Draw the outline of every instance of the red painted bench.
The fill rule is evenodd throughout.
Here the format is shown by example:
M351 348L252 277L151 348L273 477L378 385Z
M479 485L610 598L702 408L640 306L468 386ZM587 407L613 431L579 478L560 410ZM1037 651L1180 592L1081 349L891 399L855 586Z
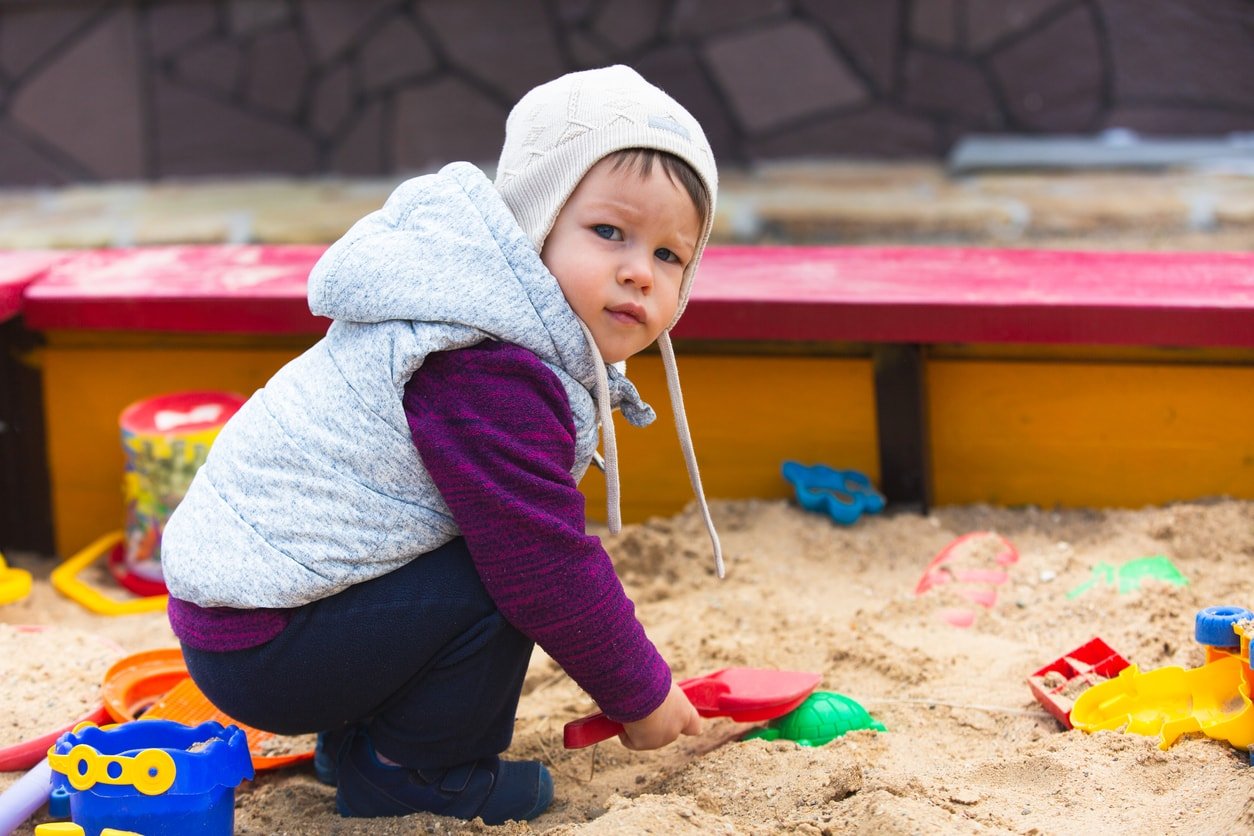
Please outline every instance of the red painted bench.
M1254 253L1130 253L928 248L712 247L707 253L689 307L674 336L696 340L831 341L885 343L1025 343L1147 346L1254 347ZM309 313L305 301L306 274L324 248L320 246L187 246L82 252L53 264L24 286L23 314L32 329L102 329L218 333L321 333L328 322Z

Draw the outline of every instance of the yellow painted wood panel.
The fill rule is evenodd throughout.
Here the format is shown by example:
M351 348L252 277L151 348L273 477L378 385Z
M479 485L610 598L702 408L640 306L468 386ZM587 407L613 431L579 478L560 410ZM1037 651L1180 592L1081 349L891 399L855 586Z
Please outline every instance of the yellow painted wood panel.
M1223 494L1254 499L1254 370L1249 365L934 359L928 365L934 494L936 502L1128 507ZM879 481L871 362L864 358L773 355L708 354L680 357L681 378L707 495L713 498L786 497L790 491L778 471L785 458L857 468ZM242 341L172 343L58 339L37 355L44 379L57 551L66 556L123 522L122 455L117 419L124 406L145 397L187 389L220 389L249 394L303 347L289 343L254 346ZM631 522L677 512L693 499L676 438L659 356L645 355L632 360L632 377L660 415L653 427L639 430L618 419L624 518ZM604 481L595 469L583 481L591 518L604 518Z
M866 359L703 355L679 359L685 398L707 496L733 498L786 496L789 488L779 474L780 463L788 458L860 469L878 479L871 365ZM40 355L44 381L55 534L58 552L66 557L101 535L123 526L122 476L124 464L117 417L131 402L154 395L193 389L227 390L249 395L299 351L289 346L253 350L237 344L217 349L203 341L190 345L112 345L107 342L76 341L47 348ZM693 498L676 437L659 356L647 355L631 360L631 375L660 416L653 426L640 430L617 418L622 470L624 519L632 522L681 510ZM604 479L594 468L583 482L591 518L604 519Z
M1254 368L1234 366L945 361L933 360L928 365L934 497L939 504L976 502L1101 507L1129 507L1222 495L1254 499Z
M789 496L789 487L780 474L781 463L788 459L862 470L878 482L878 472L872 366L868 359L798 357L699 355L679 358L679 369L689 423L708 498L768 498ZM644 355L629 360L629 371L645 399L658 412L658 420L647 429L634 428L616 414L624 520L629 522L679 512L693 497L674 427L660 356ZM582 482L591 519L605 519L604 476L593 467Z
M53 345L41 351L37 359L42 369L55 543L59 555L68 556L105 533L119 529L125 524L122 485L124 462L118 419L123 408L138 400L172 392L196 390L218 390L250 395L299 351L288 346L264 349L167 346L163 348L114 347L106 343L82 342L68 346Z

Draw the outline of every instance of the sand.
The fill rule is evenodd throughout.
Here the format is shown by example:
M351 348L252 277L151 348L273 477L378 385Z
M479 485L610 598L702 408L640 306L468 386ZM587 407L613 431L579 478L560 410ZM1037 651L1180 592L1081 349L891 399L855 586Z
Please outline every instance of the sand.
M654 752L632 753L613 741L573 752L561 748L562 725L594 709L589 699L541 652L535 655L521 703L512 755L544 760L556 776L556 799L550 811L529 824L492 828L424 815L394 819L346 820L335 815L333 791L317 783L308 764L270 771L237 790L237 834L543 833L547 834L690 833L1155 833L1254 833L1254 773L1243 750L1202 736L1187 736L1164 752L1156 739L1110 732L1067 731L1032 698L1025 677L1097 635L1142 669L1203 664L1203 651L1193 642L1193 615L1216 603L1254 607L1254 502L1219 501L1128 511L1001 509L978 506L868 517L847 528L781 501L714 503L730 571L725 581L714 579L703 529L692 512L629 527L606 542L650 632L681 677L734 665L814 671L822 675L821 688L857 699L888 731L855 731L817 748L740 738L749 726L709 719L702 734ZM173 639L161 615L94 616L57 595L47 584L48 560L10 555L11 562L37 571L36 587L29 599L0 608L0 623L59 624L98 632L131 651L171 645ZM915 587L932 558L959 536L978 531L996 532L1018 550L1004 585L984 584L997 598L987 610L953 594L952 583L915 596ZM1072 599L1066 594L1092 578L1092 567L1165 554L1190 582L1184 587L1153 579L1126 594L1100 583ZM970 628L951 626L941 614L957 607L975 614ZM966 555L967 562L990 561L996 549ZM0 774L0 789L17 778Z

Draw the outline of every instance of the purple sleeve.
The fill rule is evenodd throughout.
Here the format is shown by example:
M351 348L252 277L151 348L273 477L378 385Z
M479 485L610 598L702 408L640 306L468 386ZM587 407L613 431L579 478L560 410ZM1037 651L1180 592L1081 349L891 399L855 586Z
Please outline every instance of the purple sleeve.
M506 619L535 641L596 701L605 714L620 722L641 719L662 704L671 684L670 669L646 635L599 539L584 532L584 500L570 472L575 454L574 422L566 394L557 376L531 353L513 345L487 341L470 348L429 355L405 389L404 407L418 453L461 531L484 585Z

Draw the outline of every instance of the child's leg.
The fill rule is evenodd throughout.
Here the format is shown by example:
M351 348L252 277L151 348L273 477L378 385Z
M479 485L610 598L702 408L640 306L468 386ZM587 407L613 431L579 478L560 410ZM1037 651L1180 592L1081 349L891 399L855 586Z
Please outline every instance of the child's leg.
M295 734L334 729L353 723L362 724L380 755L413 768L439 768L501 753L510 743L517 704L533 643L504 620L480 583L463 541L459 538L387 575L352 587L332 597L303 607L282 634L259 648L227 653L206 653L184 648L190 671L210 699L227 714L247 724L282 733Z

